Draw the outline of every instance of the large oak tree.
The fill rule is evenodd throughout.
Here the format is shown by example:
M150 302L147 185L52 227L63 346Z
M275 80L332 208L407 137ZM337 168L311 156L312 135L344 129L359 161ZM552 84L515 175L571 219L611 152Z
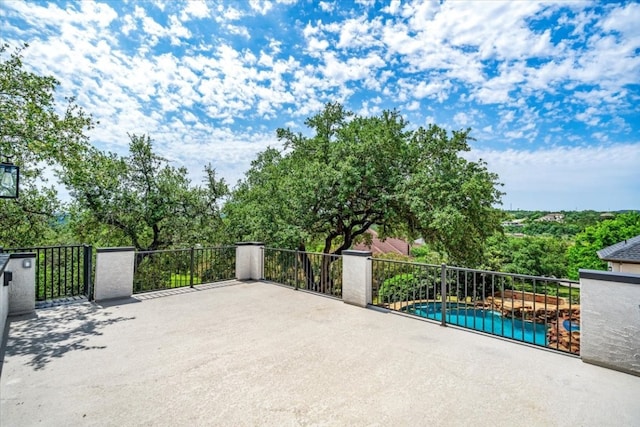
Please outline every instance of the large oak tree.
M221 223L219 201L229 192L224 180L217 179L213 168L206 166L206 181L204 186L193 186L188 178L186 169L173 167L164 159L153 152L152 141L149 136L132 134L130 138L129 155L125 156L101 152L95 149L90 150L75 165L71 165L65 170L64 181L75 200L76 213L82 213L82 221L75 223L74 234L81 235L86 231L79 228L98 229L105 226L116 233L113 237L116 244L131 244L138 250L154 250L191 245L198 243L218 243Z
M324 253L340 254L375 225L381 237L398 236L409 238L422 237L456 264L475 265L480 261L484 241L500 228L501 213L493 206L500 202L501 194L497 175L489 171L483 161L469 161L461 155L469 150L469 130L448 132L436 125L412 130L397 111L386 111L376 116L362 117L346 110L339 103L326 104L323 111L307 119L305 123L311 130L310 136L278 128L277 136L285 144L282 151L270 148L259 154L243 181L239 183L225 207L230 233L237 239L263 240L270 245L303 250L311 243L321 242Z

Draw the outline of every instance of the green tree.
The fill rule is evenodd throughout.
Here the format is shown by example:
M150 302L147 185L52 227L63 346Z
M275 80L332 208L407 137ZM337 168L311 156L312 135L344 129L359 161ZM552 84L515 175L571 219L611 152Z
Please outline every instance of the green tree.
M93 127L92 119L75 103L73 98L67 99L66 111L60 116L54 94L59 83L54 77L43 76L24 70L22 51L27 45L10 53L9 45L5 44L0 47L0 156L20 166L20 192L18 200L0 200L0 246L26 246L40 243L50 230L60 206L55 189L46 186L45 169L56 168L81 155L90 147L84 131Z
M603 221L596 225L588 227L576 236L575 243L567 252L569 278L574 279L579 279L579 269L584 269L607 270L607 264L598 257L597 251L632 237L640 235L640 212L627 212L629 213L619 214L613 219Z
M448 259L459 264L475 264L481 259L483 241L500 228L501 213L492 206L501 200L496 175L488 171L484 162L470 162L459 154L469 150L469 130L453 132L451 136L438 126L408 130L406 121L395 111L385 111L380 116L362 117L345 110L340 104L326 104L323 111L305 121L313 135L308 137L278 128L277 136L285 144L283 153L271 148L260 154L225 206L231 233L238 239L263 240L273 245L304 250L308 244L318 241L322 242L323 252L339 254L349 247L375 223L382 238L392 236L412 238L422 236L436 249L446 254Z
M214 243L221 225L219 201L229 191L223 180L218 180L210 165L205 168L207 176L205 186L191 186L186 169L172 167L161 157L153 153L150 136L139 136L130 134L130 156L120 157L112 153L106 154L94 149L89 151L78 163L71 165L65 170L64 181L77 203L76 207L84 221L72 223L78 234L96 232L104 239L104 226L116 231L113 237L119 245L125 240L139 250L155 250L198 243Z
M499 240L499 250L501 253L501 265L493 267L500 271L519 274L564 278L567 274L566 252L569 245L569 241L553 237L546 236L544 237L507 237Z

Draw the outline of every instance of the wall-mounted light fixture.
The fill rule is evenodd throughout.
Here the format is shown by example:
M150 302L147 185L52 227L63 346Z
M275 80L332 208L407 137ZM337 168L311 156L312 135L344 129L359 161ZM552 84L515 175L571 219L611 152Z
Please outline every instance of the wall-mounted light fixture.
M0 198L18 198L19 190L19 167L7 161L0 163Z

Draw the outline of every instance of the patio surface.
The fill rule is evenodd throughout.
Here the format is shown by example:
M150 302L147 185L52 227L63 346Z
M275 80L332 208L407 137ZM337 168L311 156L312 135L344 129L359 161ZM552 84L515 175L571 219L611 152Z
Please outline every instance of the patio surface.
M640 425L640 378L584 363L580 359L377 310L354 307L337 300L260 282L231 282L224 285L205 285L192 289L141 295L130 299L101 304L82 303L37 310L35 316L11 319L0 381L0 426L42 425L155 426L334 425L338 426L385 425L438 426L442 425L619 426Z

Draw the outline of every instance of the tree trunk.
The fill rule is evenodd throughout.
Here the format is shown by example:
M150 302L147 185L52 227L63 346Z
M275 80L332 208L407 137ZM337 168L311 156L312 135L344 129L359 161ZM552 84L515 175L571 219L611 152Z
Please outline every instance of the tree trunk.
M298 254L306 282L306 289L316 291L315 276L312 263L307 253L306 253L304 245L301 245L298 250Z

